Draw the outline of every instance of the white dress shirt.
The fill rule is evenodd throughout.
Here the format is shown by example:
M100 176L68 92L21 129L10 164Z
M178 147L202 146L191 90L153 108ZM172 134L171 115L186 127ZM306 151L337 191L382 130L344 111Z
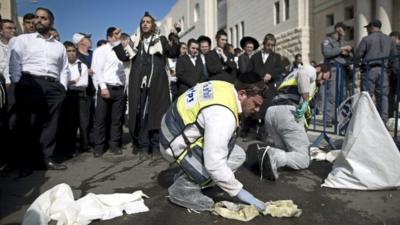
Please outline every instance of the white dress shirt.
M204 54L200 54L203 64L206 65L205 57Z
M147 38L145 38L143 39L144 49L146 53L148 51L151 40L151 36Z
M195 55L194 57L190 55L189 56L189 57L193 65L196 66L197 55L196 57Z
M67 88L66 80L67 78L67 66L68 64L66 50L64 46L58 41L52 37L46 39L41 34L37 33L23 34L17 36L10 47L10 60L9 69L12 82L19 82L23 71L34 76L49 76L58 79Z
M121 86L125 85L125 80L126 78L124 70L123 62L119 60L110 43L108 43L96 49L93 54L92 67L93 72L94 70L94 77L97 82L100 86L101 89L107 89L107 84L110 85L117 86Z
M76 90L85 90L88 85L88 70L87 66L78 59L73 63L69 63L68 66L69 73L68 74L68 83L73 80L77 81L77 82L73 84L69 84L69 89ZM81 66L81 70L79 73L79 62Z
M204 130L204 161L205 167L215 184L225 191L231 196L236 196L243 187L242 183L235 178L234 172L228 167L227 163L229 151L228 144L232 136L236 129L236 119L232 112L224 106L214 105L201 110L197 118L198 123ZM196 124L194 124L185 129L185 134L189 140L192 142L198 139L201 134ZM172 149L183 149L186 145L182 136L177 136L171 144ZM171 149L169 148L164 152L170 160L173 160L173 155ZM239 100L237 102L239 114L242 110ZM236 96L237 96L236 90L232 89Z
M263 51L262 52L262 58L264 65L269 56L269 53L267 53Z
M3 76L4 77L7 84L11 83L10 82L9 67L9 48L8 44L4 44L4 43L0 41L0 72Z

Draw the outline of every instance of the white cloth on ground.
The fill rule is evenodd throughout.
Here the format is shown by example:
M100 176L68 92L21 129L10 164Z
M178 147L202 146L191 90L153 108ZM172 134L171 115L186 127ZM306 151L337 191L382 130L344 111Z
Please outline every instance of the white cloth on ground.
M337 157L339 154L341 150L332 150L328 152L326 152L316 147L310 147L310 152L311 160L321 161L325 161L325 160L332 163Z
M148 197L141 191L137 191L133 193L97 194L90 193L76 201L69 185L62 183L41 194L32 204L25 213L23 220L22 225L47 225L51 219L57 221L57 225L74 225L72 224L87 225L92 221L97 219L106 220L114 218L123 215L123 211L130 214L149 211L148 207L145 205L142 197Z

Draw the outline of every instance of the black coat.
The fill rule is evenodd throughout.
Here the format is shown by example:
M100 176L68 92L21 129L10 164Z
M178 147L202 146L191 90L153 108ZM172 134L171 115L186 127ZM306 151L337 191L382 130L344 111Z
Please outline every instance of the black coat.
M260 118L264 118L265 112L267 108L271 103L273 98L277 95L277 88L281 81L282 81L283 77L282 75L286 73L286 72L282 64L281 56L276 53L270 53L265 63L263 63L262 57L262 53L263 52L259 51L252 56L248 65L247 71L253 71L259 74L262 80L267 73L272 76L271 80L267 84L267 89L264 94L266 96L263 104L258 114Z
M178 93L179 95L186 91L188 89L194 86L198 83L204 82L206 79L203 72L203 68L202 61L200 56L197 57L196 62L196 67L193 63L188 55L184 55L179 57L176 63L176 75L177 79Z
M241 74L246 72L247 70L248 72L247 68L250 61L250 59L249 55L245 54L243 54L239 56L238 61L239 71Z
M179 45L175 44L169 45L167 40L164 36L160 36L160 39L163 51L163 54L157 53L146 62L144 55L141 54L143 46L141 42L138 46L138 51L134 58L131 59L132 63L129 78L128 96L129 116L128 124L131 134L134 135L135 126L136 124L137 112L140 100L140 87L142 82L143 70L149 71L149 69L144 67L153 65L153 74L151 80L151 84L148 90L148 104L147 108L148 116L148 129L150 130L159 129L161 124L161 119L163 115L167 110L171 103L171 100L169 90L169 83L166 71L166 65L167 57L172 58L178 57L179 53ZM129 60L121 44L113 48L121 62L122 61L129 61Z
M226 52L224 52L227 57L228 58L226 62L223 62L223 61L219 56L215 49L205 55L206 65L208 71L209 79L210 80L219 80L226 81L232 83L234 83L236 79L236 64L234 60L234 55L230 53Z

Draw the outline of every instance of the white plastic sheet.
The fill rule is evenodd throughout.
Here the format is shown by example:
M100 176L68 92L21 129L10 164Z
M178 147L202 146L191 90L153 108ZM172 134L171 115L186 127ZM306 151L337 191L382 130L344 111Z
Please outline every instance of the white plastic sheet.
M344 124L346 128L346 132L343 145L342 150L333 165L333 169L326 179L322 186L326 187L337 188L363 190L374 190L395 188L400 186L400 154L391 136L385 127L368 93L362 92L351 97L345 101L345 108L342 104L341 110L345 109L343 114L347 116L341 121L347 121L348 124Z
M149 211L148 207L145 205L142 197L148 197L141 191L137 191L133 193L100 194L98 195L90 193L83 197L75 201L73 195L72 191L69 185L62 183L47 191L38 197L28 209L24 216L22 225L47 225L51 219L57 221L57 225L87 225L93 220L97 219L106 220L114 218L123 215L123 211L130 214Z

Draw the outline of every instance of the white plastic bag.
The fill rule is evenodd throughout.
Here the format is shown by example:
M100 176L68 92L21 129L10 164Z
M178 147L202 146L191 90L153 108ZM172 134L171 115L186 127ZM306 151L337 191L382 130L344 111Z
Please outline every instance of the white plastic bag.
M350 103L351 107L350 111L351 117L347 127L342 149L333 166L333 169L326 179L322 186L326 187L337 188L363 190L373 190L394 188L400 186L400 154L391 136L387 130L376 109L372 100L367 92L362 92L349 98L346 102Z

